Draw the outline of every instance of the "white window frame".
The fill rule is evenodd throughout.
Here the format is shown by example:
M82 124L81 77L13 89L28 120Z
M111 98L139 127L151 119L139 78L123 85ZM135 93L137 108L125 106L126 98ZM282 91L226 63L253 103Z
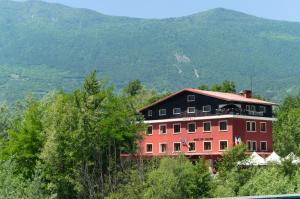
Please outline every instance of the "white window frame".
M260 122L260 132L265 133L267 133L267 122ZM261 128L261 124L265 124L265 131L262 131Z
M167 114L167 110L165 109L159 109L159 116L165 116ZM166 112L164 114L160 112L164 110Z
M195 95L191 95L187 95L187 102L191 102L195 101ZM189 97L192 97L193 96L193 99L189 99Z
M173 108L173 115L177 115L181 114L181 108ZM175 110L179 110L179 113L176 113Z
M246 111L250 111L250 105L246 105Z
M206 105L202 107L202 112L211 112L211 105ZM209 107L209 110L205 110L205 107Z
M167 149L168 149L167 143L159 143L159 153L163 153L163 154L167 153ZM166 145L166 150L164 153L162 150L162 146L163 144Z
M181 132L181 123L174 123L173 126L173 134L180 134ZM174 130L174 126L176 125L180 125L180 132L176 133Z
M213 149L212 145L212 141L203 141L203 151L209 152L207 151L212 151L212 147ZM205 143L210 143L211 149L209 150L205 150Z
M257 141L255 140L247 140L246 144L247 142L247 150L250 151L258 151L257 148ZM251 146L252 149L249 150L248 147L248 142L251 142ZM253 150L253 145L252 144L254 142L255 142L255 146L256 150Z
M194 143L195 147L195 149L191 151L189 147L188 148L188 152L196 152L196 142L194 141L190 142L188 144L188 147L190 143Z
M173 142L173 153L176 153L181 152L181 142ZM180 150L179 151L175 151L175 144L179 144L180 146Z
M203 127L203 132L206 133L211 133L212 130L211 121L205 121L202 123ZM205 127L205 125L203 124L208 123L210 124L210 130L209 131L205 131L204 125Z
M196 113L196 108L194 107L187 107L187 113ZM195 110L191 112L189 109L193 109Z
M187 132L190 133L196 133L197 129L197 127L196 122L189 122L191 123L187 123ZM195 131L191 132L189 130L189 124L194 124L195 126Z
M256 132L257 130L256 126L256 121L246 121L246 131L248 132ZM250 122L251 123L250 128L250 130L247 129L248 124L247 126L247 124ZM252 123L254 123L255 125L254 124L255 130L253 131L252 129Z
M146 135L153 135L153 125L148 125L147 129L146 130ZM148 128L151 127L151 134L148 134Z
M220 120L219 123L219 131L222 132L227 132L228 130L228 121L226 120ZM220 126L221 122L226 122L226 129L225 130L221 130L221 124Z
M250 111L256 111L256 106L254 105L250 105Z
M228 148L228 140L219 140L219 151L226 151ZM221 142L226 142L227 144L227 148L225 149L221 149Z
M153 143L146 143L145 146L145 153L154 153L153 152ZM151 151L148 152L147 150L147 146L150 145L152 146L152 151L150 152Z
M152 110L148 110L148 117L152 117L153 113L153 111Z
M266 106L259 106L259 111L265 113L266 113ZM261 111L261 108L263 108L263 111Z
M263 151L267 151L268 149L268 145L267 141L260 141L260 150ZM263 150L262 149L261 145L262 147L261 143L266 143L266 148L267 149Z
M159 134L163 135L167 134L167 124L159 124ZM161 126L165 126L166 129L166 133L161 133L161 128L160 130Z

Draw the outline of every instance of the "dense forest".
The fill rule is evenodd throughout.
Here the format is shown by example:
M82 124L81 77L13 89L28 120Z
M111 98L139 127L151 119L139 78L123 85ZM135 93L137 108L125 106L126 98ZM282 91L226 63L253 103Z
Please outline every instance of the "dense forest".
M71 92L50 92L44 98L39 100L29 97L8 108L5 104L0 107L0 198L12 199L25 198L89 198L93 199L100 198L114 199L123 198L133 199L146 198L152 199L167 198L171 199L235 196L270 194L300 193L300 167L294 164L288 159L280 165L270 165L262 167L250 167L246 168L238 166L237 162L246 158L244 144L239 145L225 152L223 158L217 161L218 175L211 175L204 160L193 162L182 156L174 158L164 157L145 160L139 157L137 143L142 137L142 133L145 128L142 116L137 112L138 108L163 96L154 90L148 89L137 80L129 82L121 91L116 91L113 85L106 80L98 80L94 70L87 77L81 87ZM291 152L300 155L300 93L295 96L288 96L276 110L275 115L279 119L274 125L274 146L276 152L283 156ZM211 87L204 85L199 86L202 88L227 92L236 92L235 84L229 80ZM120 158L120 154L137 155L136 158L124 160Z
M276 102L281 101L286 95L297 92L300 73L299 59L300 51L300 23L263 19L238 12L224 9L215 9L183 17L163 19L142 19L104 15L91 10L70 8L62 5L33 0L25 1L0 0L0 101L6 100L10 104L30 94L34 96L41 97L52 90L72 91L80 86L88 72L96 68L100 79L108 75L118 90L122 89L129 80L140 79L144 84L161 92L168 91L173 91L186 87L195 87L201 84L211 85L229 79L236 82L239 90L250 88L252 78L253 90Z

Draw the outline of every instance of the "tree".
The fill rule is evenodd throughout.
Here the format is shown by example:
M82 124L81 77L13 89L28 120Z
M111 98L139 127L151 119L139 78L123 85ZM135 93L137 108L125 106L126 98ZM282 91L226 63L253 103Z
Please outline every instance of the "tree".
M133 80L129 82L127 86L125 86L124 91L124 92L130 96L134 96L141 92L143 88L143 86L140 80Z
M211 180L210 175L207 169L204 165L204 161L198 161L194 166L191 161L182 156L175 158L163 158L160 162L159 167L149 172L147 182L147 188L145 189L144 198L176 198L198 198L207 197L210 190L210 186Z
M94 70L87 78L82 89L69 94L58 94L46 109L45 120L46 126L45 130L48 138L42 153L42 163L41 167L44 172L43 175L46 180L50 182L50 188L57 193L60 198L72 197L89 198L102 198L115 190L117 186L117 173L121 170L120 157L121 153L132 153L136 151L136 146L137 142L140 137L139 132L143 131L142 119L130 102L130 97L118 95L114 95L113 89L102 82L97 80Z
M274 123L273 130L274 150L278 152L280 155L285 156L291 152L293 152L299 155L300 153L300 148L299 144L300 140L300 92L295 96L288 96L284 101L277 109L275 112L275 116L278 120Z
M12 158L15 161L17 169L18 168L16 172L21 173L25 177L31 177L34 173L36 163L39 159L39 154L43 146L45 139L43 130L42 117L43 119L41 104L36 101L30 101L28 107L28 108L25 112L22 120L20 121L17 120L14 125L14 127L8 130L7 140L3 142L3 145L1 151L1 160L8 160Z
M211 87L211 90L214 91L225 92L232 93L236 93L236 87L234 82L232 81L226 80L221 84L216 84Z

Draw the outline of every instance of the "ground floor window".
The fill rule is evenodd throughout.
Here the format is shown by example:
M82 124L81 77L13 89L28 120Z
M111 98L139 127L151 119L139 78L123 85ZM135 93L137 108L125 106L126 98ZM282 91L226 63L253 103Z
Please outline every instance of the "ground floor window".
M267 142L265 141L261 141L260 143L260 147L261 151L267 151Z
M193 152L196 151L196 147L195 142L189 142L188 146L189 148L188 147L189 151L189 152Z
M148 153L152 153L153 149L153 148L152 144L146 144L146 152Z
M160 144L160 152L162 153L166 153L167 151L167 144L163 143L164 144Z
M220 141L220 150L223 151L227 149L228 145L228 141Z
M204 141L204 151L211 151L212 149L212 142L210 141Z
M181 143L174 143L174 147L173 145L174 149L174 152L180 152L181 148Z
M250 151L256 151L257 150L256 145L256 141L249 140L248 142L247 140L247 150Z

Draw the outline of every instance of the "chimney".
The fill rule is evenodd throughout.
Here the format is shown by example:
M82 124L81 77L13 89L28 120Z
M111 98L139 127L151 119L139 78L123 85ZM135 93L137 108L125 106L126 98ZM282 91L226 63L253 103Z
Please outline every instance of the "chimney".
M252 96L252 91L250 90L244 90L240 92L240 95L244 96L246 98L251 98Z

